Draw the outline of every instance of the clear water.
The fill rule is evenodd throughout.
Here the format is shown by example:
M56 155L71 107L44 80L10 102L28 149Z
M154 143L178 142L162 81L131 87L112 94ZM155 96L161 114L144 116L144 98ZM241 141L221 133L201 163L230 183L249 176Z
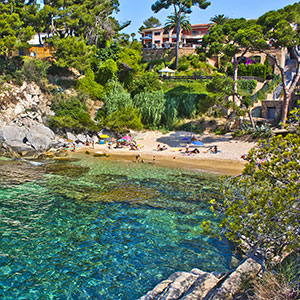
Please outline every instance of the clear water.
M221 241L207 238L202 232L200 225L204 217L219 222L210 214L208 201L218 196L217 190L219 178L217 176L188 171L163 168L153 165L111 162L98 158L86 158L76 162L67 162L35 166L22 162L0 161L0 299L131 299L137 299L176 270L189 271L195 267L208 271L223 271L228 270L232 254L230 246L225 240Z

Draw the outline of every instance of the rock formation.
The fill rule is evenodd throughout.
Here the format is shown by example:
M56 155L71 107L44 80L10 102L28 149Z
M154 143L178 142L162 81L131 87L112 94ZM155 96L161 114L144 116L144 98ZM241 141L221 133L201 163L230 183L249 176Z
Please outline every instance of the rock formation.
M244 282L254 277L262 270L262 266L258 257L252 256L247 259L243 262L234 270L219 278L212 273L204 272L198 269L194 269L189 272L175 272L166 280L158 284L155 288L139 299L140 300L218 300L232 299L234 295L239 292Z
M20 154L25 152L30 154L37 152L48 150L55 142L55 136L51 129L47 128L45 125L48 116L52 114L50 105L52 103L36 84L24 82L22 87L8 84L3 84L0 96L0 136L1 148L7 151L14 151Z

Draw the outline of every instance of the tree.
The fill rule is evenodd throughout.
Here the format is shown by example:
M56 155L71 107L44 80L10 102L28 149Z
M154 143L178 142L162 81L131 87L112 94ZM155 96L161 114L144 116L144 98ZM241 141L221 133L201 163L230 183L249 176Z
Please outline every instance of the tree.
M185 14L174 14L172 15L167 17L167 20L165 24L165 30L170 31L175 29L176 30L178 26L179 25L181 29L187 31L191 31L191 25L189 21L189 20ZM178 48L176 48L176 59L178 56ZM177 62L177 66L178 68L178 64Z
M286 123L290 101L294 91L300 79L300 57L299 46L300 42L298 25L300 10L300 2L287 6L284 8L277 11L271 11L265 14L258 19L258 24L262 26L264 37L264 39L256 48L266 54L273 61L280 72L282 83L284 97L281 121L284 125ZM292 56L296 61L296 71L289 82L285 73L285 69L271 52L273 48L279 49L288 48Z
M28 46L27 42L34 34L32 26L26 26L22 21L19 14L14 12L10 5L0 4L0 54L6 56L9 51Z
M181 16L183 14L190 14L192 11L192 6L197 6L202 9L206 9L210 4L211 3L206 0L158 0L151 6L152 10L156 13L163 9L167 9L171 7L173 7L174 11L174 15L178 16L179 20ZM176 33L176 52L175 67L177 70L178 64L178 56L179 42L181 25L180 22L177 22Z
M152 16L150 17L143 22L144 27L146 28L150 28L157 27L161 26L161 25L160 21L156 18Z
M219 57L222 56L232 61L233 73L233 83L232 87L233 91L233 101L235 104L238 98L243 106L243 101L238 92L238 88L237 84L238 80L238 67L244 57L245 57L246 53L261 43L263 35L261 26L257 25L255 20L246 20L242 18L240 19L229 19L222 25L216 25L211 28L208 35L204 36L202 45L203 49L207 52L207 56L211 57L215 56Z
M223 25L228 19L229 18L224 16L226 15L223 14L219 14L221 15L216 15L209 20L211 21L217 25Z
M280 254L283 249L288 249L297 250L300 246L300 197L299 193L300 183L300 138L299 134L290 134L285 137L277 136L272 138L267 142L261 142L257 149L252 149L248 155L247 159L249 162L246 166L242 175L224 180L222 192L223 198L217 202L213 200L214 209L220 210L225 216L220 226L224 234L237 245L245 244L249 246L250 251L254 252L259 251L265 255L268 251L272 251L276 254Z
M158 21L160 20L152 16L150 17L144 21L142 26L139 29L139 33L141 34L143 30L149 28L153 28L160 27L161 25L160 21Z
M71 67L76 69L82 71L86 70L90 68L90 63L91 59L95 53L95 47L93 46L87 45L85 40L81 38L73 37L70 36L65 38L57 38L51 39L56 49L54 56L56 60L56 65L63 67Z

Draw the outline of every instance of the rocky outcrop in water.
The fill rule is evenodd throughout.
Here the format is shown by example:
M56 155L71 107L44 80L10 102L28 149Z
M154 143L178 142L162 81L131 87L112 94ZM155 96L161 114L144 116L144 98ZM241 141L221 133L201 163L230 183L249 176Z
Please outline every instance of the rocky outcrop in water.
M258 257L252 256L239 265L236 269L219 278L212 273L204 272L198 269L194 269L189 272L175 272L166 280L160 283L151 291L138 300L218 300L233 299L234 295L238 293L241 289L243 282L245 282L256 276L262 270L262 266Z
M42 124L33 121L29 122L28 120L27 126L20 126L16 124L13 124L0 128L0 134L1 148L5 149L9 151L11 149L17 153L28 152L32 153L45 151L52 147L56 142L55 135L52 130Z

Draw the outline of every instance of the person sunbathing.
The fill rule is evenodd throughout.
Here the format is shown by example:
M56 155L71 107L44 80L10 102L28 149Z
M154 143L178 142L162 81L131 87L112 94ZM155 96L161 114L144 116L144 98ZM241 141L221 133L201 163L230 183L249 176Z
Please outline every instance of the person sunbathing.
M196 148L192 150L191 153L195 154L199 154L201 152Z

